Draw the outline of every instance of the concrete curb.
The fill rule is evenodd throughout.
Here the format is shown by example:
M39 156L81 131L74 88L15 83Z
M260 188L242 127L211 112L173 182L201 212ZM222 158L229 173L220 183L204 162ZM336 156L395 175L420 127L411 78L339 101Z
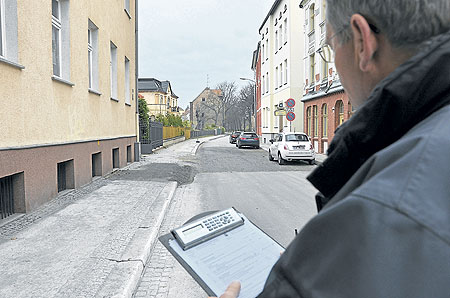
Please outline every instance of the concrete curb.
M197 152L200 146L204 143L209 141L218 139L222 137L224 137L227 135L220 135L203 141L198 142L191 152L192 155L196 155Z
M151 249L157 240L160 227L170 204L173 198L178 185L177 182L169 182L162 190L155 202L162 204L161 211L153 216L151 214L152 210L149 211L150 215L142 222L127 247L121 258L117 263L102 288L96 296L99 297L132 297L133 293L136 288L145 269L145 265L150 257Z

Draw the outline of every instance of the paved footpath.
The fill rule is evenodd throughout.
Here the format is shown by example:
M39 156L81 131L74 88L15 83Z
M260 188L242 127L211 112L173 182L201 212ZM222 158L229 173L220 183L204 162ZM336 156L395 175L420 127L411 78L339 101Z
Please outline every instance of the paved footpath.
M130 297L143 273L151 253L157 245L155 241L168 208L180 208L175 204L171 204L178 184L176 179L154 179L154 162L170 165L174 154L162 155L154 154L140 162L132 164L107 176L95 180L85 187L65 193L33 212L19 217L0 227L0 297ZM195 140L188 140L180 145L182 157L189 163L188 155L194 155L199 145ZM189 167L175 167L177 173L186 169L186 175L190 176Z

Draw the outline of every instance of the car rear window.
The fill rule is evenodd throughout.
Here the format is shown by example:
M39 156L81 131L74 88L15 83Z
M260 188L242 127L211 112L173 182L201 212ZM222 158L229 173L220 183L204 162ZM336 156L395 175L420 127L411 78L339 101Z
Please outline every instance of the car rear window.
M243 137L248 138L256 138L258 137L257 134L253 133L246 133L242 134Z
M289 134L291 135L286 135L286 141L308 141L308 137L306 135L300 134Z

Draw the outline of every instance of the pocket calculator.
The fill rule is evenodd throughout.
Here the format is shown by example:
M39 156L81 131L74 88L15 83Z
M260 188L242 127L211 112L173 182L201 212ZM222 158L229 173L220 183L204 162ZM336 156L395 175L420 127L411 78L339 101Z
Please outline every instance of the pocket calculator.
M225 210L214 213L184 225L171 231L171 232L184 251L192 247L215 237L244 224L244 220L233 207Z

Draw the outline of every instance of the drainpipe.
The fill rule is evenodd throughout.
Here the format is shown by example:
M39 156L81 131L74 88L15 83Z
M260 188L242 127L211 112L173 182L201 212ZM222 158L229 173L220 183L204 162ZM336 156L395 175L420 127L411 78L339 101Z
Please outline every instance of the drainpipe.
M140 156L141 148L139 140L140 129L139 124L139 108L138 87L139 67L138 60L139 62L138 40L138 1L140 0L135 0L135 92L136 114L136 120L135 118L136 123L135 128L136 126L136 137L137 137L134 148L134 157L135 155L134 161L136 162L140 161Z

